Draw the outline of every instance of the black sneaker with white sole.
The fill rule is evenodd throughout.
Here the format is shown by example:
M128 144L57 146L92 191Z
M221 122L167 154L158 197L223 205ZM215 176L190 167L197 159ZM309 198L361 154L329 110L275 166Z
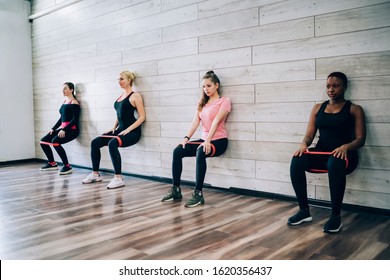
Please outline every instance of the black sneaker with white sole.
M55 162L53 163L48 163L44 166L41 167L40 170L43 171L57 170L58 168L57 164Z
M323 228L323 232L328 233L336 233L340 231L342 227L341 218L340 216L335 215L331 215L331 216L327 222L325 224Z
M312 218L309 211L301 210L299 210L296 214L292 216L288 219L287 224L295 226L301 224L305 222L309 222L312 221Z
M59 174L62 175L64 175L72 173L72 167L67 165L66 165L60 170Z

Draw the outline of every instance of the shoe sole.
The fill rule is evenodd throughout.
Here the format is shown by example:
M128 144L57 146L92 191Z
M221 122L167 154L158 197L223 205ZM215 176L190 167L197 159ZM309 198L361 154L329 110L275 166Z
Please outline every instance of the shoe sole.
M70 174L74 171L70 170L65 172L60 172L59 175L65 175Z
M294 223L288 222L288 224L293 226L302 224L302 223L306 222L310 222L312 221L312 217L308 217L306 218L305 218L299 221Z
M340 231L342 227L342 222L339 227L339 228L332 230L327 230L323 229L323 232L328 233L336 233Z
M166 200L162 199L161 198L161 202L165 202L178 201L182 201L182 198L172 198L168 199L164 199Z
M86 182L82 181L83 184L88 184L96 182L101 182L102 180L103 179L99 180L94 180Z
M189 205L185 205L186 208L192 208L200 205L204 205L204 201L201 201L195 204Z
M120 184L122 185L110 186L112 187L107 186L107 189L116 189L122 187L126 186L124 185L126 184Z
M58 170L58 167L54 167L50 168L40 169L40 171L53 171Z

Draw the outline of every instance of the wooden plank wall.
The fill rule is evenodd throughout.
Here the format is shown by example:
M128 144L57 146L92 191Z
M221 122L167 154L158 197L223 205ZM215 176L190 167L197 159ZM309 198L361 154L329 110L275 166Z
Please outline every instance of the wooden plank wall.
M79 138L66 146L71 163L90 167L90 141L98 134L110 128L115 118L113 102L121 92L117 84L118 72L127 69L137 72L136 87L144 96L147 114L142 140L135 146L121 150L124 172L170 178L172 149L183 137L191 121L200 92L201 76L211 68L220 76L224 95L231 96L233 109L228 121L229 149L222 158L209 160L206 183L223 188L233 187L293 196L289 175L289 162L304 134L310 111L314 104L326 99L325 82L327 74L333 71L344 71L351 80L347 97L364 108L367 119L368 135L366 145L360 152L361 160L358 170L348 177L345 202L356 205L390 209L389 173L390 169L390 93L390 1L372 0L291 0L285 1L265 0L85 0L34 20L32 26L35 116L35 128L38 158L45 158L38 145L39 138L44 135L59 117L58 110L63 99L61 91L63 82L70 81L77 83L78 95L82 108L82 130ZM329 200L327 176L310 174L308 192L311 198ZM37 0L32 3L32 14L69 1ZM185 159L183 179L194 181L194 159ZM103 152L102 168L112 168L107 152Z

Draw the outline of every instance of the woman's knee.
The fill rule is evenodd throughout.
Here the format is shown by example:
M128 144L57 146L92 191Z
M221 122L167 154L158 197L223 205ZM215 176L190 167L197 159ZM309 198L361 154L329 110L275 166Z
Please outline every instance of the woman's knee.
M291 160L290 166L290 170L306 170L308 165L308 159L307 155L303 155L301 156L293 156Z
M50 142L53 144L61 144L61 138L58 137L58 136L54 136L56 137L52 138Z
M206 155L202 147L200 148L198 148L196 152L196 158L199 159L205 159L206 157Z
M119 144L118 140L114 138L115 139L110 140L108 144L108 147L110 151L114 151L118 149L119 148Z
M101 141L100 137L98 137L94 139L91 142L91 149L100 149L102 147L101 142Z
M328 172L332 173L333 172L341 171L345 171L346 167L346 160L342 159L332 156L330 156L328 162L327 161L327 166Z
M182 158L184 154L184 149L182 145L179 145L175 147L173 151L173 158Z

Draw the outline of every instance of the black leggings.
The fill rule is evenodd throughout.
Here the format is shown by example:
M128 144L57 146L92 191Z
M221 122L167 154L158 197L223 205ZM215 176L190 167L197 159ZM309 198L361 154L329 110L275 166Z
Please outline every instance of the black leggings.
M293 156L290 167L290 175L292 184L297 197L298 203L301 210L308 209L307 186L306 176L305 172L313 168L318 169L327 169L328 171L330 194L332 210L332 214L336 215L340 215L341 211L341 207L346 187L346 176L356 169L358 162L358 157L356 151L350 151L348 154L348 165L346 168L346 161L335 157L332 155L322 155L304 154L301 156Z
M182 163L182 159L185 157L192 157L196 156L196 182L195 189L200 191L202 190L206 172L207 168L206 159L208 157L216 157L222 155L226 151L228 144L228 139L226 138L211 141L212 147L211 153L206 155L202 147L198 149L198 147L205 141L201 139L193 141L189 141L185 146L185 148L181 145L179 145L174 149L173 154L172 168L173 184L175 186L180 186L181 175L183 166Z
M40 145L46 156L49 162L54 162L54 157L51 149L50 146L53 146L55 150L56 150L62 161L64 165L68 165L69 164L67 156L65 151L61 145L69 142L73 140L77 137L79 133L79 129L72 129L65 132L65 137L63 138L58 137L58 134L61 129L60 129L53 131L52 135L49 133L42 138L40 144Z
M114 169L116 175L121 174L121 157L118 148L121 147L127 147L135 144L139 141L141 134L140 130L131 131L131 132L123 136L117 136L120 131L118 130L113 133L109 133L101 135L94 139L91 143L91 155L92 165L93 171L99 171L101 156L100 148L104 146L108 146L109 151L111 159Z

